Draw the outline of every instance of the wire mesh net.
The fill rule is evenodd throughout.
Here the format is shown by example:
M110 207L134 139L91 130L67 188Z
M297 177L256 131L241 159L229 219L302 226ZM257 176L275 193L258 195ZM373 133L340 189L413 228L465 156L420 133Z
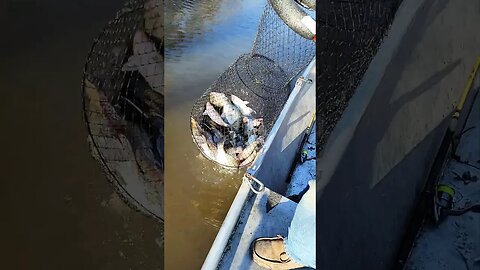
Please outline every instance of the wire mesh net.
M161 0L151 0L145 1L128 1L114 19L109 22L99 37L95 40L87 60L84 72L83 90L84 96L84 113L89 133L89 138L92 154L98 160L124 200L137 209L150 216L163 220L163 156L164 152L163 139L163 110L164 106L163 85L163 9Z
M250 53L241 55L233 64L229 66L195 103L191 113L191 128L193 140L203 155L208 159L224 167L231 168L238 168L250 165L254 160L266 137L272 128L289 96L290 90L288 83L308 65L315 55L315 42L303 38L288 27L276 13L268 0L267 2L259 26L253 47Z
M397 0L344 0L340 1L320 0L317 4L318 8L317 21L317 44L317 61L318 65L317 82L317 98L316 102L317 112L317 156L320 156L325 143L347 106L348 102L353 95L374 56L377 52L383 38L392 22L396 11L401 1Z

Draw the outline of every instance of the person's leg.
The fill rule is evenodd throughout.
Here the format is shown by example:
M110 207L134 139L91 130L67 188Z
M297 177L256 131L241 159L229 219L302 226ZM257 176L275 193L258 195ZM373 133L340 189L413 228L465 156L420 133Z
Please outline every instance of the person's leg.
M309 182L309 189L303 196L298 204L293 218L291 222L287 239L281 236L257 238L252 244L253 260L258 264L266 268L278 270L289 269L294 269L307 266L315 269L315 179Z
M289 229L288 237L285 240L285 248L287 253L292 259L301 264L314 268L316 264L316 238L315 215L316 201L315 199L316 183L315 179L308 182L310 187L309 187L308 191L304 194L297 207Z

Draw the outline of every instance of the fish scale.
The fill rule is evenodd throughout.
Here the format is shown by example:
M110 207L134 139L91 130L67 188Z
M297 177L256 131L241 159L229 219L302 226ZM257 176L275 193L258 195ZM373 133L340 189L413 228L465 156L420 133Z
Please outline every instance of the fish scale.
M224 127L228 127L229 125L226 123L225 122L220 115L215 109L210 102L207 102L206 104L206 108L204 114L204 115L208 115L212 121L213 121L217 124Z

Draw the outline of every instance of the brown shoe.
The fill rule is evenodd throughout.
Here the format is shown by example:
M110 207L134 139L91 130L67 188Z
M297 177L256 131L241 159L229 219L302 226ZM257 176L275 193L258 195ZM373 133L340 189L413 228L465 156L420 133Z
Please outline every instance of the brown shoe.
M306 267L302 265L295 262L287 255L284 244L284 240L282 236L276 236L278 237L266 238L258 238L253 241L252 245L252 249L253 259L255 263L265 268L275 270L281 270L294 269Z

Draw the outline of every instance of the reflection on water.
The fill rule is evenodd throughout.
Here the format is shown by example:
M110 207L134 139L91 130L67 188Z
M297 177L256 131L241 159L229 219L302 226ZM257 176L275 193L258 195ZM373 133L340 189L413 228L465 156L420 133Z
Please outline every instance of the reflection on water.
M214 15L217 14L222 0L210 1L167 1L166 5L167 11L166 18L167 28L170 30L166 33L167 37L166 44L169 49L170 55L175 56L182 47L189 44L198 36L209 31L209 27L214 23L215 19Z
M166 0L165 76L166 106L165 110L166 168L166 210L165 240L166 244L165 256L167 269L199 269L209 249L241 182L242 171L229 171L221 168L203 158L192 140L189 125L189 118L194 102L223 71L241 54L251 50L260 16L263 10L264 1L252 0L202 0L178 1Z

